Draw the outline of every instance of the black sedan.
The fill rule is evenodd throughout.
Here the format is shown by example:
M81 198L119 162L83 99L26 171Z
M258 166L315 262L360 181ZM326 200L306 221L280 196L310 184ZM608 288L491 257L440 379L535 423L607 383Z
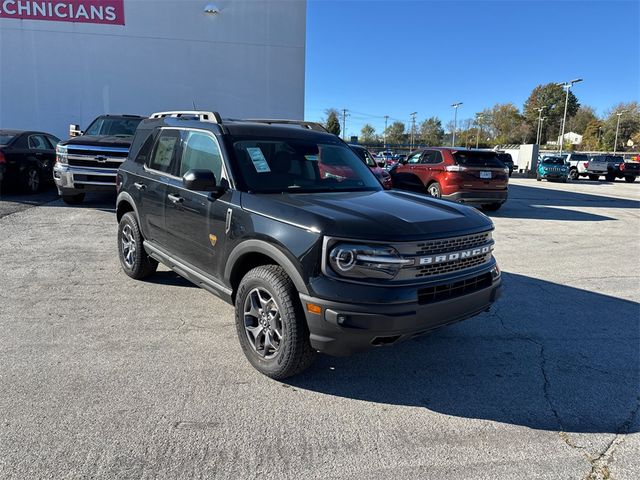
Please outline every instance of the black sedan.
M44 182L53 181L52 169L55 162L55 151L56 145L60 140L51 134L35 131L25 131L0 129L0 181L3 187L17 187L32 193L38 192Z

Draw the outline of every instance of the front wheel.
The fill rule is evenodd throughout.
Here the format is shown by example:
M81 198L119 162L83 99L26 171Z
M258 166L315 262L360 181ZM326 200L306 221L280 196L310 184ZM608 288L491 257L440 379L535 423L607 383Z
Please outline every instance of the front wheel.
M605 180L608 182L614 182L616 178L615 175L611 174L607 174L606 176L605 174Z
M118 226L118 246L119 258L124 271L130 277L136 279L142 279L152 274L156 271L158 265L157 261L148 256L143 247L143 238L136 218L133 212L127 212L121 219Z
M441 198L441 188L439 183L437 182L432 182L427 188L427 193L431 196L435 198Z
M542 181L542 179L539 173L536 175L536 180L538 181Z
M625 176L625 181L629 183L633 183L636 179L636 176Z
M579 178L579 174L577 169L571 169L569 173L568 178L572 180L578 180Z
M599 179L599 175L590 174L589 173L588 178L593 181L597 181Z
M253 367L266 376L276 379L283 379L301 372L310 366L315 357L315 352L310 344L308 327L298 299L297 292L291 280L282 268L276 265L265 265L254 268L245 275L239 286L235 303L236 329L243 352Z

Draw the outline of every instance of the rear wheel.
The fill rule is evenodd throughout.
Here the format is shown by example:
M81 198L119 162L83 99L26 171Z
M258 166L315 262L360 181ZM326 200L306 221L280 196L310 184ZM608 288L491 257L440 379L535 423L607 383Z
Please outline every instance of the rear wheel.
M29 192L33 194L39 192L41 184L41 179L39 170L35 166L30 166L25 173L24 182L25 189Z
M156 271L158 265L157 261L148 256L143 247L143 238L139 228L137 220L133 212L127 212L121 219L118 226L118 248L120 261L124 271L127 275L135 279L142 279L152 274Z
M593 181L597 181L599 179L599 175L590 174L589 173L588 178Z
M579 178L579 174L577 169L571 169L569 172L568 177L569 179L574 180L578 180Z
M236 297L235 305L236 329L243 352L253 367L266 376L276 379L283 379L301 372L310 366L315 357L315 352L310 344L308 327L293 283L281 267L276 265L263 265L250 270L241 281Z
M608 174L606 175L605 176L605 180L608 182L614 182L616 178L614 174Z
M491 204L484 204L481 206L482 210L489 211L496 211L500 209L502 205L502 203L493 203Z
M537 181L541 181L542 179L539 173L536 174L536 179Z
M441 198L441 187L439 183L437 182L433 182L427 186L427 193L431 196L435 198Z
M85 195L84 193L80 193L78 194L69 195L67 194L63 194L62 197L64 203L70 205L77 205L83 202Z
M635 181L636 180L636 176L626 176L624 177L626 182L631 183Z

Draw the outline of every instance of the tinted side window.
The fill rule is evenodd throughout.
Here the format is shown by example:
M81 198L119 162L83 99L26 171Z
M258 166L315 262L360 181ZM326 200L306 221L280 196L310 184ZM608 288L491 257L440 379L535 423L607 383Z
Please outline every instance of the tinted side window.
M51 149L47 141L43 135L37 134L33 134L28 137L28 145L30 149L45 150Z
M221 179L222 167L222 157L216 140L209 134L203 132L193 131L187 132L181 162L180 171L179 175L182 176L188 171L192 169L200 169L209 170L213 172L217 180Z
M155 145L153 153L147 165L152 169L164 173L173 174L173 166L175 155L180 144L180 132L176 130L162 130Z
M423 157L423 162L421 163L430 164L434 164L442 162L442 158L439 151L426 151Z
M61 140L56 137L51 135L45 135L45 136L51 145L51 149L55 149L57 145L60 141Z

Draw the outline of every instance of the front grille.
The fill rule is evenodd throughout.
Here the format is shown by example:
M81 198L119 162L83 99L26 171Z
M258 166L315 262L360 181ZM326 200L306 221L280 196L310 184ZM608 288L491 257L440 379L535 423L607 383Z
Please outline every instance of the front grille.
M123 161L117 161L109 160L102 162L96 161L95 159L91 159L68 157L68 164L72 166L88 167L95 168L104 168L117 169L122 165Z
M446 239L433 240L419 243L416 245L417 249L415 255L429 255L473 248L487 243L490 238L491 234L490 232L485 232L483 233Z
M416 267L415 278L418 278L437 275L454 272L484 264L486 262L491 258L490 254L475 257L436 264L426 265Z
M123 160L127 157L128 153L128 149L115 147L111 148L101 147L97 147L93 149L89 146L83 148L81 147L76 147L68 146L68 155L75 155L93 157L97 156L102 155L115 158L122 158Z
M94 175L74 174L73 176L74 182L81 183L87 183L96 184L115 185L116 181L116 175Z
M492 278L490 272L479 276L447 284L425 288L418 291L418 302L422 305L437 302L462 296L490 287L492 284Z

